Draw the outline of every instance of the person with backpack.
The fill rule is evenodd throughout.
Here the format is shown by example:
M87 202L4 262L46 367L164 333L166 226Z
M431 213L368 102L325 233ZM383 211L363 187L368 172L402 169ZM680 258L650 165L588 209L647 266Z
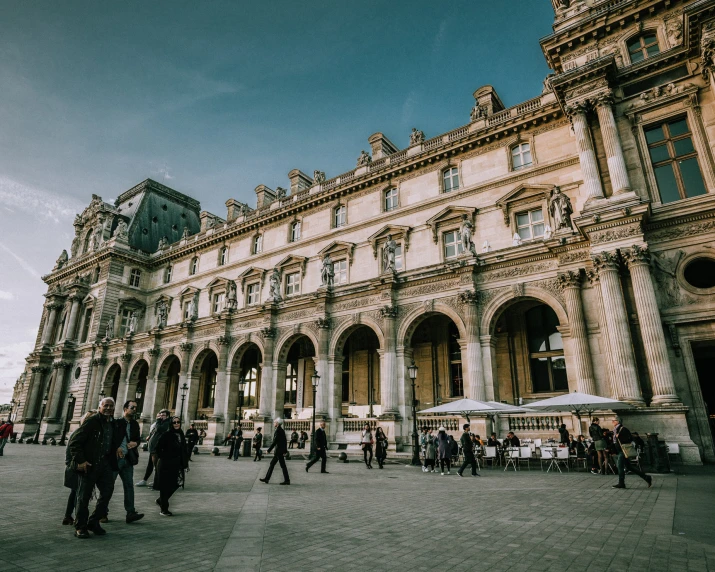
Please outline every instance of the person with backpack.
M437 434L436 441L440 464L441 471L441 475L444 475L444 468L446 463L447 469L447 474L450 474L452 453L449 436L446 432L445 426L440 426Z

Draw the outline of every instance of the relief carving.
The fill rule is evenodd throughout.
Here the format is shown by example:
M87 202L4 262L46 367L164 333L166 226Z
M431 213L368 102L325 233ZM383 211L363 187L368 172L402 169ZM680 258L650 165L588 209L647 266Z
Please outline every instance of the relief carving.
M552 261L530 264L515 266L487 272L481 275L483 282L503 279L526 275L552 269L554 265Z
M676 227L660 230L648 235L649 241L669 240L696 235L708 232L715 231L715 220L709 220L709 221L684 225L680 225Z
M641 235L643 233L639 224L632 224L618 227L589 233L589 237L591 244L595 245L610 242Z
M435 293L458 287L460 283L460 280L451 279L453 280L446 280L403 289L399 291L401 297L411 297Z

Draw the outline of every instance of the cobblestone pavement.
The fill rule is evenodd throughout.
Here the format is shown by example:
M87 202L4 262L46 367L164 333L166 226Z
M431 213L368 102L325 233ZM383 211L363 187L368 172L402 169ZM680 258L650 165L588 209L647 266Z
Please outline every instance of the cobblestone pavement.
M5 521L0 538L0 569L21 571L152 570L168 566L180 570L254 570L263 572L307 570L512 571L541 570L715 571L715 538L701 531L712 530L714 471L702 470L682 476L656 475L650 491L638 477L627 477L628 490L612 490L615 479L582 473L544 474L536 466L529 471L482 470L482 478L460 478L455 475L424 474L418 469L395 463L369 471L361 462L339 463L331 458L326 476L315 465L307 475L302 460L288 461L292 486L279 486L280 470L268 487L259 481L269 463L242 459L236 462L201 454L192 463L185 490L177 492L172 501L173 518L160 517L154 501L157 494L144 488L136 488L136 507L147 514L142 521L129 525L124 522L121 482L117 480L106 536L82 540L72 538L72 527L60 525L68 492L62 485L64 448L8 444L0 461L0 504ZM148 456L144 453L139 464L142 472Z

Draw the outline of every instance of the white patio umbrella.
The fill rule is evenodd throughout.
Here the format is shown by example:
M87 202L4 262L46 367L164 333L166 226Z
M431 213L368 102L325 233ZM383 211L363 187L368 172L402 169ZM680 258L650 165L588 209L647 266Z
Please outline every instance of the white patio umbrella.
M629 409L633 407L629 404L615 399L582 393L574 391L574 392L527 404L530 409L548 412L571 412L575 414L580 421L582 414L588 414L589 418L593 412L599 410L610 410Z
M485 402L469 399L462 399L450 402L428 409L419 411L420 414L434 413L437 414L444 414L463 415L469 422L469 415L480 414L485 414L489 416L500 414L528 412L529 409L512 406L495 402Z

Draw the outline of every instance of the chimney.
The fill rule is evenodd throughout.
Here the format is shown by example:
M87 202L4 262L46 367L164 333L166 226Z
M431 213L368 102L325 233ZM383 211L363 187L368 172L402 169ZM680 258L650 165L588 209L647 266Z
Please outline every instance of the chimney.
M302 191L310 188L313 184L313 179L298 169L293 169L288 174L290 182L290 195L294 195Z
M498 112L504 109L504 106L498 95L492 86L486 85L476 90L473 95L478 105L485 111L488 116Z
M275 199L275 192L271 189L266 186L261 184L256 187L255 191L257 198L257 209L270 205Z
M377 132L369 137L368 141L371 146L372 152L372 159L375 160L383 158L395 153L399 150L390 140L381 133Z
M237 219L238 217L248 213L251 209L246 204L241 202L234 199L230 199L226 201L227 213L227 222L231 222Z

